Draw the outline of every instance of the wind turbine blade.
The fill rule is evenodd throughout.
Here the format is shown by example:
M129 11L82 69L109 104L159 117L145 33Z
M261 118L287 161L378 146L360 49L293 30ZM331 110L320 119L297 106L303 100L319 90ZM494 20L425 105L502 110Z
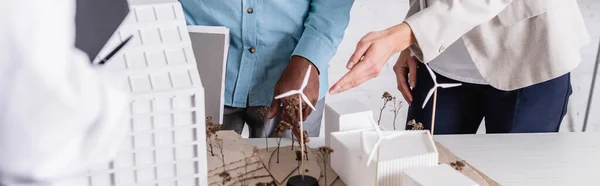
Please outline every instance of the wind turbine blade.
M377 129L375 128L378 128L378 124L373 120L370 121L372 122L370 122L372 126L376 131Z
M435 73L433 72L429 66L430 65L425 64L426 67L430 75L431 76L433 81L436 82L435 84L437 84L437 80Z
M383 135L383 134L380 127L377 125L375 126L374 127L374 128L376 132L380 139Z
M450 84L439 84L440 87L444 88L448 88L457 87L463 85L460 83L454 83Z
M382 139L380 136L377 142L376 142L372 148L371 153L370 151L369 157L367 163L367 168L370 165L371 161L372 160L376 150L380 144L382 140Z
M422 107L423 109L428 102L434 92L437 87L434 86L428 93L423 103Z
M315 108L305 94L301 93L301 96L304 101L312 110L316 110Z
M309 65L308 69L304 77L303 81L301 85L300 90L302 90L307 86L311 71L311 66Z
M297 90L293 90L286 92L275 97L275 99L279 99L291 96L292 95L297 94L300 92Z

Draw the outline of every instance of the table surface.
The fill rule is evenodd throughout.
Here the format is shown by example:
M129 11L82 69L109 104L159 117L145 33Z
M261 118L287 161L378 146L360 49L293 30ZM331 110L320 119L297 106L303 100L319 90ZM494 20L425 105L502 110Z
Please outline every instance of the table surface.
M600 185L600 132L589 132L585 133L517 134L490 134L468 135L437 135L433 137L457 155L502 185L524 185L533 186L538 185L542 186L555 185ZM261 139L246 139L247 143L261 148L265 146L265 138ZM324 145L324 138L311 138L310 147L315 148ZM282 145L290 145L292 141L283 138ZM272 138L268 142L270 146L276 145L276 139Z

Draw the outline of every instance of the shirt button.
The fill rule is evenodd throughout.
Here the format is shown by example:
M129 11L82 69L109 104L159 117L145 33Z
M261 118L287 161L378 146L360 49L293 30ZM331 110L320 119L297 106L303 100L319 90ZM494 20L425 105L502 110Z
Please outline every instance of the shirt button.
M441 46L439 50L440 53L444 52L446 49L446 47L445 46Z
M248 8L247 11L247 13L252 14L253 12L253 8Z
M250 54L251 53L254 53L256 51L255 48L254 49L253 47L249 49Z

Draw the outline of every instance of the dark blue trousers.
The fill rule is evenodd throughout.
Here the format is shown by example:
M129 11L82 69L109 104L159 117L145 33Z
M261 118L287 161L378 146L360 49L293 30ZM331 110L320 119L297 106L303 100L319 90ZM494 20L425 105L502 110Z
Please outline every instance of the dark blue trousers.
M545 132L558 132L562 120L566 113L569 96L572 92L569 74L538 84L512 91L504 91L496 89L488 85L480 85L461 82L450 79L436 73L438 83L463 83L461 87L447 88L439 88L438 93L436 117L434 134L475 134L482 120L485 119L486 133L522 133ZM420 108L433 83L424 64L420 64L417 71L417 86L412 90L413 102L409 109L407 121L414 119L418 122L422 122L426 129L430 129L433 103L433 96L424 109ZM407 125L406 130L412 127Z

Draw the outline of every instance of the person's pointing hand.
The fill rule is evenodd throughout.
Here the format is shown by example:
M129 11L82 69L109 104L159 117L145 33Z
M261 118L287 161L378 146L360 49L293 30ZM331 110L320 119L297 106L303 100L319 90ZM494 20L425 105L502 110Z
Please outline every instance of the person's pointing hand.
M403 23L382 31L372 32L366 35L360 40L354 53L351 57L346 67L351 70L329 89L329 94L336 94L358 86L366 81L378 76L383 66L392 55L405 49L414 43L415 41L412 31L408 24Z

